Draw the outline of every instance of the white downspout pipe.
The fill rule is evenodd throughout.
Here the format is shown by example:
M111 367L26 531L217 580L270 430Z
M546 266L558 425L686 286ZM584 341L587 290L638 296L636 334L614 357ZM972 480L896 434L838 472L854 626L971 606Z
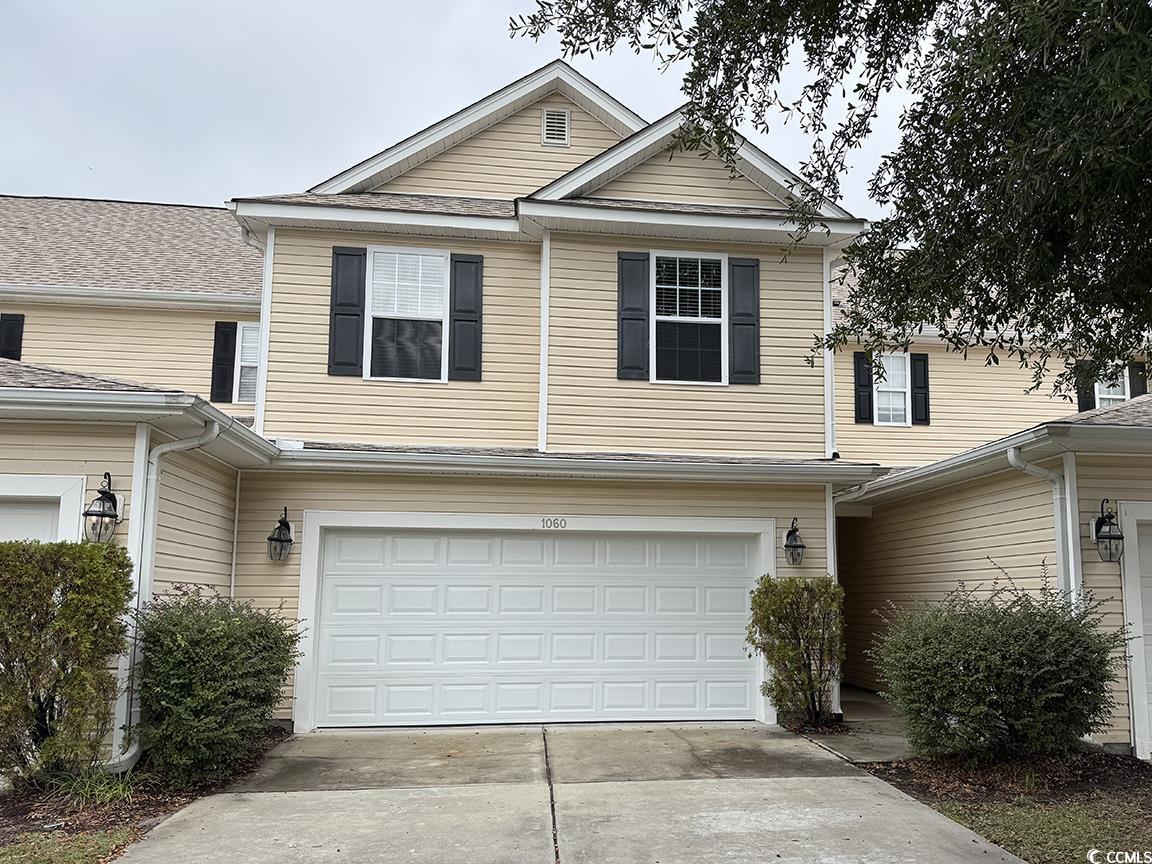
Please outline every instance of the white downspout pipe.
M1061 474L1028 462L1022 458L1018 447L1010 447L1007 451L1007 460L1012 467L1030 475L1047 480L1052 484L1057 546L1057 566L1061 589L1070 593L1073 589L1070 566L1071 556L1066 518L1067 506L1067 494L1065 477Z
M137 615L146 601L151 596L152 578L154 564L158 506L158 491L161 457L170 453L199 449L214 441L223 431L219 423L215 420L207 422L203 432L196 437L165 442L153 447L148 456L143 505L143 546L137 582L136 611ZM140 744L138 738L133 738L128 748L121 754L116 754L102 766L105 771L117 773L131 769L140 758ZM133 724L137 701L130 685L129 697L125 700L127 717L117 719L118 725L122 719L127 732ZM135 619L130 625L131 655L130 668L134 668L138 653L135 643Z

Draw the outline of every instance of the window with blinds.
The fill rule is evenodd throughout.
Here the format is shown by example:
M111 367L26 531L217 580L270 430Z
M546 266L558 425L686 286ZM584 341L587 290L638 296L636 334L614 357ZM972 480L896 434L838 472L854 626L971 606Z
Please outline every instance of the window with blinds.
M723 363L724 269L722 259L655 255L654 260L655 380L663 382L722 382L724 375Z
M234 403L255 403L257 394L258 370L260 347L260 326L254 324L240 324L238 328Z
M442 380L444 376L444 340L448 290L448 255L436 252L373 250L369 256L369 306L371 326L367 334L367 366L371 378L389 378Z

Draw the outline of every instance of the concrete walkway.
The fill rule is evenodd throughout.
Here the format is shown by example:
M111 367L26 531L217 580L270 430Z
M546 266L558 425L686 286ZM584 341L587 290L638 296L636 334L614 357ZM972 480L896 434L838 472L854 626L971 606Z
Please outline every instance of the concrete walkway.
M844 685L841 695L841 706L844 716L844 724L849 730L847 734L815 735L810 736L842 757L854 763L899 761L911 758L913 754L904 733L900 722L895 716L889 704L874 692Z
M290 739L271 753L259 771L229 792L199 800L161 824L122 857L124 864L271 864L401 862L416 864L749 864L804 862L935 862L1018 862L1014 857L807 740L761 724L707 724L517 727L317 734Z

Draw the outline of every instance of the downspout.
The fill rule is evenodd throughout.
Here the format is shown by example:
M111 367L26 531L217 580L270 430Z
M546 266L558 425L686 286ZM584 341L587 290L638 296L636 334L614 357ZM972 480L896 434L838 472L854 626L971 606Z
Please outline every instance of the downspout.
M143 506L143 547L139 565L135 611L138 615L146 599L151 597L152 579L154 564L158 506L158 490L161 458L170 453L199 449L214 441L223 431L219 423L214 420L207 422L204 431L196 437L165 442L153 447L148 455ZM102 764L104 770L113 773L120 773L131 769L139 759L141 753L139 739L132 736L130 745L122 754L116 755ZM124 717L125 735L129 735L135 712L136 698L130 683L126 702L128 716ZM132 643L130 668L134 668L138 652L135 642L134 619L130 636Z
M1052 484L1057 546L1057 566L1062 590L1071 593L1073 589L1071 573L1071 556L1068 537L1068 528L1066 519L1067 507L1067 491L1064 475L1025 461L1022 457L1018 447L1010 447L1006 452L1008 461L1011 466L1025 473L1048 481Z

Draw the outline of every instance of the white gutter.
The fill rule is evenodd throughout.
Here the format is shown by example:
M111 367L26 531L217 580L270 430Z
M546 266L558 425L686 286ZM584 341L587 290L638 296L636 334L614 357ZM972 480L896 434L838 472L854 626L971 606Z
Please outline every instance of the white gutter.
M1068 538L1066 485L1064 475L1025 461L1022 457L1018 447L1013 446L1006 449L1007 462L1014 468L1030 475L1049 481L1052 485L1057 552L1057 567L1062 591L1073 592L1073 583L1070 566L1071 560Z
M124 304L136 307L230 311L254 313L259 309L259 296L255 294L249 296L219 293L167 291L144 289L121 289L100 287L23 284L0 284L0 298L9 301L104 306L110 303Z
M614 479L683 480L761 483L765 482L860 483L887 470L878 465L844 463L839 461L782 463L679 461L672 459L637 460L571 457L546 454L529 456L350 450L286 449L282 441L279 455L268 467L272 470L321 470L376 471L400 474L460 474Z
M143 502L138 497L133 507L138 507L143 503L142 550L137 572L136 614L140 612L144 603L152 596L152 581L155 561L158 507L158 492L161 458L167 454L199 449L214 441L223 431L218 421L212 420L207 423L203 432L196 437L165 442L153 447L148 456ZM141 749L139 739L135 736L125 752L102 764L105 770L116 773L128 770L134 766L140 757ZM130 688L126 701L128 715L135 714L135 695ZM138 652L134 644L130 666L134 667ZM125 726L130 728L132 717L127 716ZM134 643L135 635L133 623L130 638Z

